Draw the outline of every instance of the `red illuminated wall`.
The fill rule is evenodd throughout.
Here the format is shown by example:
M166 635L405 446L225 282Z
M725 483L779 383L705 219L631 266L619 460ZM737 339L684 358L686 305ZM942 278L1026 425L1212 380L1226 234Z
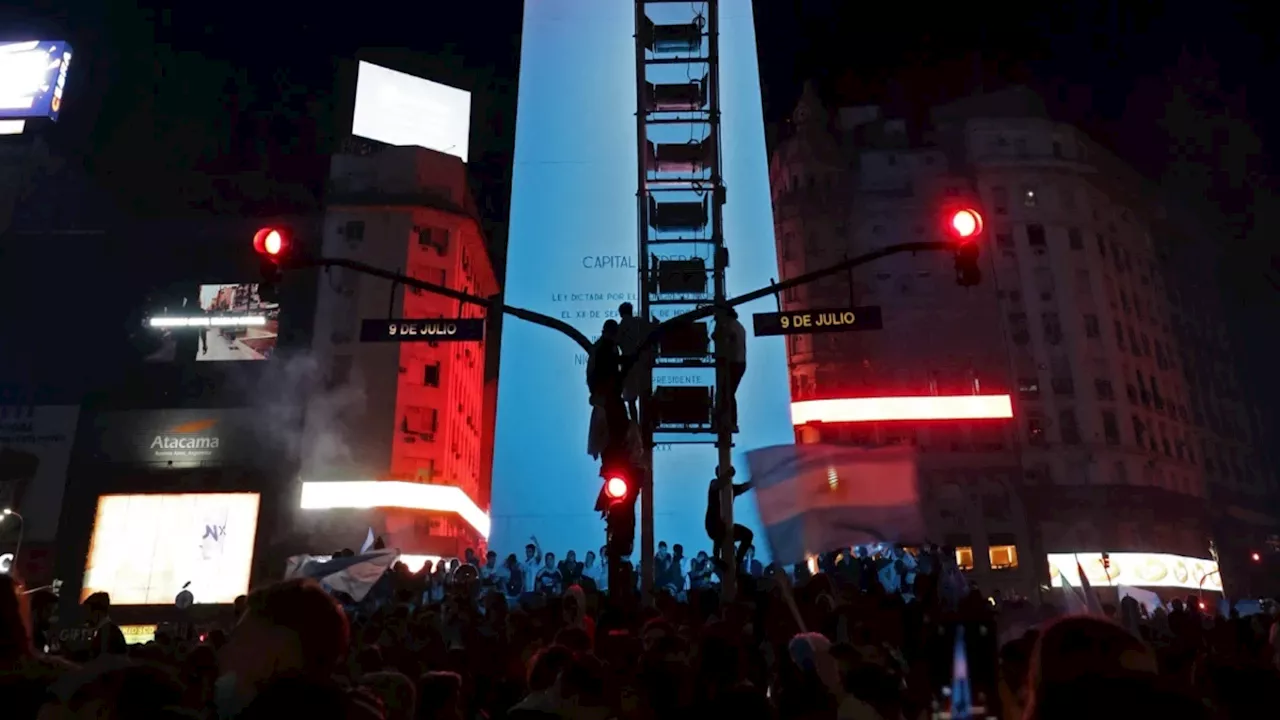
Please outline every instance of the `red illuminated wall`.
M459 486L483 509L488 509L489 481L486 455L486 429L491 427L490 408L485 406L485 342L442 342L438 343L403 343L400 347L400 370L396 393L395 429L391 457L391 477ZM404 263L408 275L478 296L491 296L499 290L478 224L468 216L423 208L415 210L413 231ZM402 298L403 317L416 318L484 317L483 310L446 298L405 289ZM483 543L464 522L455 517L430 518L429 534L433 537L456 537L463 546L478 547Z

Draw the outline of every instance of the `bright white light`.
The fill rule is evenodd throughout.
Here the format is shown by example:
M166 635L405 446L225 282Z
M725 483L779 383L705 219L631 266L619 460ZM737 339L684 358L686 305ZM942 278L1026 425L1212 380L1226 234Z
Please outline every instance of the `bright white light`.
M405 565L409 571L415 573L421 570L427 562L431 562L434 568L438 565L442 558L440 556L426 555L400 554L399 558L399 562Z
M110 593L113 605L171 605L186 582L197 603L230 603L248 590L258 518L259 495L252 493L105 495L99 499L81 597L100 591Z
M361 61L359 65L352 130L354 135L395 146L416 146L455 156L466 162L468 157L471 105L471 96L469 92Z
M0 44L0 115L11 117L48 116L55 119L60 108L66 68L70 53L65 43L58 41L29 41L18 43Z
M187 317L177 316L165 316L153 317L149 319L149 326L153 328L204 327L253 327L264 326L267 321L266 316L191 316Z
M9 119L7 120L0 120L0 135L21 135L25 130L25 120L19 119Z
M457 514L484 538L488 538L491 527L490 517L474 503L461 488L455 486L396 481L344 481L340 482L303 482L300 508L306 510L396 508Z
M1011 399L1009 395L960 395L952 396L880 397L830 399L792 402L792 423L797 426L818 422L831 423L990 419L1007 419L1013 417Z
M1091 586L1117 586L1182 588L1196 590L1202 589L1222 592L1223 586L1217 563L1212 560L1170 554L1152 553L1109 553L1109 567L1103 565L1101 553L1053 553L1047 554L1052 587L1062 587L1061 573L1074 588L1082 587L1077 565L1083 570Z

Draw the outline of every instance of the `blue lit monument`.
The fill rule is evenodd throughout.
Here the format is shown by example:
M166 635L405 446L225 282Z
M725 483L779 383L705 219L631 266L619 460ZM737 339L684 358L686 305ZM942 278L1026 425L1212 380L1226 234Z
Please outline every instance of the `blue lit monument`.
M505 294L505 302L567 320L593 339L623 301L638 305L636 58L634 0L526 0ZM490 547L501 554L516 553L535 535L544 549L560 557L571 548L581 555L604 544L603 522L592 507L600 489L599 462L586 455L590 410L585 382L585 354L565 336L510 317L503 325L492 493ZM726 279L729 297L765 286L778 276L751 0L721 0L719 46L722 122L721 159L728 200L724 207L723 232L731 260ZM689 555L712 547L703 529L708 487L717 462L714 445L660 445L654 452L655 536L660 541L684 544ZM793 441L785 347L781 337L750 338L747 373L737 394L740 420L735 453ZM655 371L656 384L712 384L709 370ZM736 520L763 534L749 494L736 503ZM774 300L767 298L737 309L750 328L750 313L774 311Z

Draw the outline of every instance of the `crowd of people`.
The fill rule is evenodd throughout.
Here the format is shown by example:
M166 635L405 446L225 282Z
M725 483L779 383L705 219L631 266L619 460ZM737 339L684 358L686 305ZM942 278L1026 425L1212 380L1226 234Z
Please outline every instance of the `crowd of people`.
M0 718L356 718L410 720L677 718L911 720L946 717L1049 718L1273 718L1280 706L1279 657L1272 616L1207 615L1195 601L1147 613L1130 599L1091 615L1063 615L1050 603L988 598L971 586L949 591L947 565L925 550L909 567L904 554L843 554L788 574L768 571L750 558L731 603L697 569L701 561L660 547L660 590L648 605L634 593L602 593L599 554L557 560L534 543L523 564L554 570L519 576L520 592L509 593L499 578L496 556L470 558L414 573L398 564L366 599L339 597L312 579L285 580L253 591L228 614L227 626L183 638L160 628L152 642L126 646L111 620L109 598L98 595L85 602L84 642L47 653L49 629L13 577L0 575ZM948 696L958 671L964 673L973 708L951 707ZM963 631L965 663L955 663L956 633Z

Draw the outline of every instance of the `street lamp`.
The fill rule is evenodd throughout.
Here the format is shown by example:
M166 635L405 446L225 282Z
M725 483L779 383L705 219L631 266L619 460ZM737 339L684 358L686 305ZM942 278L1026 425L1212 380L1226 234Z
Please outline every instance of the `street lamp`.
M25 519L21 514L9 508L5 508L0 514L0 522L10 516L17 518L19 525L17 540L11 563L13 567L17 567L25 528Z

